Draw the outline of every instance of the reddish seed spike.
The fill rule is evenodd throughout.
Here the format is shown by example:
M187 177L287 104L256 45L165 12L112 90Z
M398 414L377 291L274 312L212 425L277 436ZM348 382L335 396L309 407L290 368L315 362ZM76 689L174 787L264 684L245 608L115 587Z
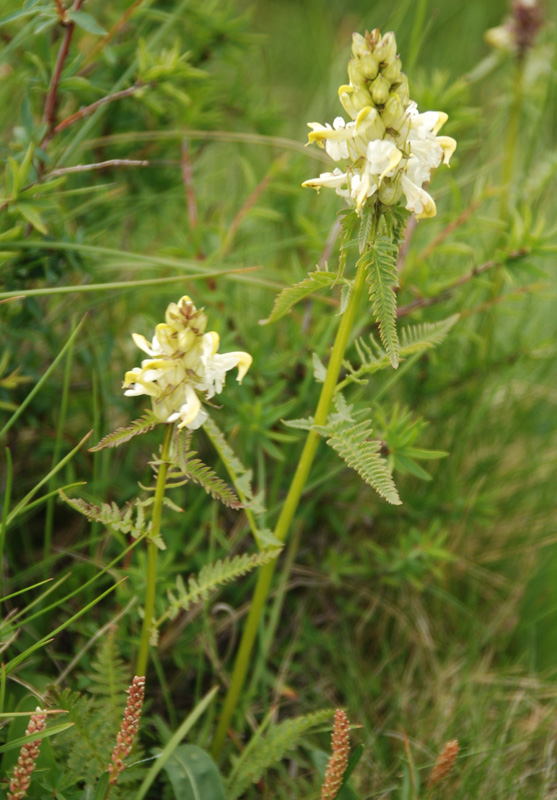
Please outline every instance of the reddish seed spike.
M115 785L120 774L125 768L124 760L131 752L135 735L138 731L145 690L145 676L135 676L128 691L128 699L120 730L117 735L112 757L112 762L107 769L111 775L110 784Z
M328 762L321 794L321 800L335 800L342 784L343 777L347 767L350 747L349 738L349 722L344 710L338 709L335 713L334 724L332 738L332 754Z
M24 797L30 785L30 777L35 768L42 740L41 739L25 744L21 749L19 757L9 784L9 788L7 800L22 800ZM31 716L26 730L25 735L30 735L42 732L45 728L47 715L38 708L36 713Z

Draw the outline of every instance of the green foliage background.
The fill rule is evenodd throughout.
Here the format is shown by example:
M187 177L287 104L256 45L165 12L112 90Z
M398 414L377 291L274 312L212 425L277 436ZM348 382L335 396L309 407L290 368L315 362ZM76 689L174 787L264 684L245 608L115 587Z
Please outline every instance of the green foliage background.
M32 141L43 173L115 159L147 161L149 166L117 166L66 173L50 192L19 197L0 213L0 301L12 293L25 296L0 305L0 425L13 462L11 509L92 429L89 445L140 414L144 406L120 391L123 372L140 362L130 332L149 335L169 302L189 293L221 336L222 350L249 350L255 361L241 388L231 379L214 415L266 497L266 524L271 528L293 471L303 434L281 423L313 413L319 389L313 378L312 353L326 360L337 319L339 295L316 295L266 327L277 291L306 277L322 259L340 199L300 188L301 182L327 168L317 148L304 149L308 121L332 120L340 111L336 91L344 80L352 30L394 29L412 96L421 108L448 112L447 132L459 141L450 171L440 169L431 186L439 215L416 226L404 265L398 302L414 325L462 315L443 345L351 388L351 397L373 408L404 505L388 507L322 446L292 535L302 544L293 566L284 554L276 593L263 629L236 729L263 720L271 708L281 718L343 705L366 752L352 780L361 797L416 797L444 741L458 737L463 752L451 790L454 797L557 797L554 743L557 608L555 534L556 405L555 228L555 9L545 4L546 21L525 63L524 90L512 183L502 192L501 176L516 74L513 58L490 54L482 35L506 14L506 2L368 2L143 0L107 46L86 19L74 34L58 92L57 122L139 80L149 85L98 109L43 144L42 115L61 34L53 3L26 4L5 0L0 18L0 154L21 165ZM134 663L145 569L142 549L99 576L127 542L52 498L19 514L3 533L2 596L54 577L54 588L6 651L12 660L125 576L127 580L16 669L2 684L3 711L33 708L46 687L63 674L62 686L98 695L98 631L116 624L118 658ZM250 575L173 620L163 632L150 678L143 748L158 746L215 682L221 682L232 667L234 648L254 582ZM164 613L166 589L215 560L254 548L244 516L215 505L191 483L173 497L185 512L166 515L158 584L158 612ZM80 497L123 505L150 476L148 462L161 440L158 428L117 451L90 454L84 446L39 493L86 479ZM307 738L266 776L267 797L317 797L320 786L314 750L329 748L325 734ZM73 796L55 737L43 748L41 784ZM130 3L89 1L84 9L108 32L118 24ZM72 345L14 422L13 416L84 318ZM212 706L189 741L206 748L217 709ZM199 433L194 447L222 473L208 440ZM502 265L484 270L444 295L445 288L494 259ZM369 310L361 308L356 334L371 334ZM449 453L424 464L411 448ZM6 619L24 604L18 597L3 604ZM14 722L0 731L4 742L22 733ZM111 707L94 723L115 728ZM10 750L2 758L3 778L17 757ZM232 744L221 767L226 775L236 756ZM171 783L160 777L159 790L171 798ZM441 294L443 300L429 306L418 301ZM43 797L37 781L28 797ZM29 604L43 588L24 595Z

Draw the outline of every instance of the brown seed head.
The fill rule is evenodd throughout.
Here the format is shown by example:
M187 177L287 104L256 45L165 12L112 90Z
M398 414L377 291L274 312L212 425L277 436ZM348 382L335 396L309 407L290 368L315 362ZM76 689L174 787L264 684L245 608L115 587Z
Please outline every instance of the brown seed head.
M332 754L328 762L321 794L321 800L335 800L342 784L343 777L347 767L350 747L349 738L349 722L344 710L338 709L335 713L334 724L332 738Z
M42 740L38 739L22 746L19 757L9 784L9 788L7 800L22 800L24 797L30 785L30 777L36 765L36 761L38 757ZM33 714L30 719L24 735L32 735L42 732L45 728L47 715L37 707L37 713Z
M111 775L110 784L116 784L120 773L125 769L124 759L129 755L132 749L135 736L139 728L141 712L145 693L145 676L135 676L128 690L128 699L121 726L116 738L116 743L112 755L112 762L107 769Z
M427 785L430 790L436 785L447 778L453 769L459 752L459 745L456 739L445 744L432 771Z

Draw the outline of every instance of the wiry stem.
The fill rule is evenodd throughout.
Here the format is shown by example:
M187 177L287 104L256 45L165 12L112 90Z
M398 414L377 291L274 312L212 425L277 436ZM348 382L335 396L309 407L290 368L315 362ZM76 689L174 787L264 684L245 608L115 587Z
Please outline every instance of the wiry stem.
M501 216L504 220L507 214L510 184L513 176L520 124L523 95L524 67L524 58L523 54L519 54L517 58L513 97L507 128L507 135L505 147L502 178L501 207Z
M49 89L46 99L43 120L47 126L47 131L40 144L42 149L49 142L53 134L58 89L64 65L68 54L75 25L72 21L66 24L61 45L58 54ZM72 10L79 11L83 3L83 0L75 0Z
M121 99L131 96L141 89L152 86L152 84L143 83L142 81L138 81L128 88L103 97L89 105L82 108L73 114L61 121L52 131L52 136L56 135L78 121L84 119L94 113L98 108Z
M232 716L237 705L245 680L258 627L270 589L272 579L277 561L273 561L261 568L251 606L233 671L232 677L212 746L212 752L215 759L220 754ZM366 286L366 266L362 260L358 268L348 304L340 322L315 415L315 426L324 425L327 419L348 341L354 322L357 310ZM274 533L275 537L282 542L286 539L308 477L319 442L319 434L312 430L309 433L287 496L284 502Z
M428 297L418 297L407 304L398 308L397 313L398 318L408 316L416 310L432 306L442 302L450 298L456 289L493 268L501 267L510 261L524 257L528 251L524 248L508 253L504 259L496 260L490 260L472 270L449 284L444 288L440 290L438 294Z
M166 424L161 454L161 461L158 470L152 516L151 537L148 543L148 558L143 623L136 672L136 676L145 676L148 661L150 640L155 603L157 555L158 549L154 539L159 535L168 465L171 442L175 424Z

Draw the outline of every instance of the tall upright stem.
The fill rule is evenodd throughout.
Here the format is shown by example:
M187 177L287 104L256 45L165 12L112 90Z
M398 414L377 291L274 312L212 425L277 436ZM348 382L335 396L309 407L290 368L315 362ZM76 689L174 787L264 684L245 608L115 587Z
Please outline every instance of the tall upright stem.
M238 652L230 684L216 731L212 747L212 753L215 758L219 756L235 709L244 684L255 639L271 584L276 565L276 560L262 567L259 572L257 583L250 610ZM362 261L358 268L348 304L340 322L315 415L315 425L325 425L337 383L349 337L352 330L357 310L365 288L366 278L366 267ZM312 430L308 435L291 485L280 514L274 534L279 541L284 542L288 533L301 496L307 481L319 441L319 434Z
M520 123L523 99L524 65L524 55L520 53L517 59L512 102L508 121L502 173L501 218L505 219L507 215L510 188L514 170Z
M149 654L149 644L155 604L157 555L158 549L154 540L160 532L160 528L170 448L174 428L174 424L167 424L165 430L161 453L161 462L158 470L152 516L151 537L148 543L148 554L143 623L138 658L135 676L145 676Z

